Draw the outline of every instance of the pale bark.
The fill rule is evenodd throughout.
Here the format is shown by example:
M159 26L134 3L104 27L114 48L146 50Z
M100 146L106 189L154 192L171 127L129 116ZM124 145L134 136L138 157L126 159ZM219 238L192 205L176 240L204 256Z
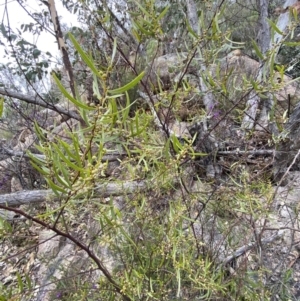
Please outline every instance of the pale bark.
M199 72L199 76L200 88L203 93L203 102L205 106L208 115L210 115L211 114L215 104L214 96L213 95L209 90L206 85L201 75L201 74L205 74L206 68L207 67L203 64L202 63ZM187 15L189 23L194 32L199 34L199 30L201 30L199 27L198 16L197 11L197 7L194 0L186 0L187 8ZM200 50L203 47L199 47L198 54L202 59L202 54Z
M194 0L186 0L187 8L187 10L188 20L191 27L195 33L198 33L198 21L197 8L195 3Z
M259 3L259 12L260 10L259 23L260 27L258 35L258 44L260 47L261 52L265 55L267 51L268 51L270 47L271 37L270 27L268 21L267 23L268 14L269 0L260 0Z
M2 146L0 145L0 153L8 156L13 157L23 158L30 159L30 157L26 152L20 151L15 151ZM122 152L114 151L115 152L110 152L103 156L101 160L103 162L112 162L117 161L123 157L127 156L128 155L126 152ZM41 160L46 158L46 156L41 154L32 153L36 158L41 159Z
M197 54L200 60L200 69L198 72L199 83L200 89L203 94L203 102L207 113L207 117L213 116L214 112L215 103L215 98L212 92L210 92L203 78L207 68L203 59L203 54L202 50L204 47L203 41L198 48ZM207 28L201 28L199 22L196 4L194 0L186 0L187 8L187 17L191 27L195 33L200 34L201 31ZM204 120L200 123L201 127L201 135L198 130L198 141L195 148L200 150L205 141L208 141L204 144L215 147L216 146L214 137L212 131L208 132L207 120ZM208 164L206 168L206 172L209 177L215 177L216 171L214 164Z
M54 28L56 37L58 44L59 49L61 50L63 62L68 75L70 84L70 88L72 92L73 97L76 98L75 87L75 83L72 65L71 64L67 50L67 48L63 39L63 35L60 24L55 5L55 1L53 0L48 0L48 4L49 10Z
M260 27L258 37L258 45L263 55L265 55L269 48L271 38L270 37L270 30L269 25L267 21L268 13L268 0L259 0L259 8L260 14L259 23ZM247 130L251 130L253 128L256 117L258 107L260 103L260 97L254 89L250 92L246 107L247 109L244 116L242 124L242 128ZM257 82L262 83L263 81L263 73L269 74L264 70L266 67L265 60L260 60L260 66L257 78Z
M259 0L260 10L260 29L258 37L258 44L264 56L267 51L274 47L274 45L277 49L276 54L280 47L280 43L284 36L278 33L274 35L275 46L271 40L269 25L267 21L268 11L268 0ZM254 89L249 95L246 107L247 109L244 116L242 124L242 128L250 131L253 127L255 122L257 111L259 105L261 100L259 96ZM277 27L284 33L285 32L289 22L289 10L285 13L281 14L279 18L277 23ZM263 74L268 75L269 73L268 67L265 60L261 60L259 72L256 80L260 83L264 82ZM269 100L268 108L264 108L263 114L267 115L273 104L271 100ZM292 5L298 1L296 0L287 0L284 5L284 8Z
M288 10L284 13L282 13L280 14L276 25L280 31L284 33L286 30L286 29L288 26L290 18L289 14L289 10ZM276 32L274 36L274 43L275 45L279 43L280 43L284 36L277 32ZM287 7L291 6L297 2L297 0L287 0L284 5L283 8L287 8Z
M52 190L32 190L30 191L23 191L14 193L6 194L1 195L0 202L0 206L5 206L9 207L22 205L27 204L39 203L44 202L51 200L53 201L61 199L55 195ZM93 197L106 197L122 195L127 194L138 193L139 191L143 191L147 189L147 183L144 181L126 181L128 182L100 184L96 186L93 192Z

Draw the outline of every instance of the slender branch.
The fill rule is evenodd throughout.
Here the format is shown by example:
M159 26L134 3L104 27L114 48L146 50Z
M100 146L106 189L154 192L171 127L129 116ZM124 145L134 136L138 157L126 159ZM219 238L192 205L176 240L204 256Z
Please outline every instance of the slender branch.
M73 242L73 243L88 254L89 258L91 258L95 263L99 269L104 275L108 281L112 284L117 293L121 295L125 301L129 301L132 299L131 298L124 294L119 284L114 280L112 276L103 264L103 262L94 254L90 248L81 242L73 236L70 234L62 231L55 227L50 225L45 222L30 215L19 209L8 207L1 205L0 206L1 209L5 209L15 213L23 216L27 219L33 221L33 222L53 231L54 232L58 235L66 238Z
M23 1L17 0L18 3L27 14L29 16L37 23L43 28L43 30L47 31L50 34L55 37L55 35L51 29L47 28L44 24L40 22L40 20L33 15L24 5L22 2ZM48 3L44 1L43 2L48 8Z
M239 257L245 253L250 250L258 244L255 242L254 242L243 246L236 250L234 253L223 260L222 264L225 265L232 261L234 259L238 257ZM276 240L281 237L284 233L284 231L278 231L277 233L267 238L261 240L262 245L263 244L267 244L272 242Z
M129 38L131 45L131 47L136 46L137 48L138 44L137 42L134 38L131 33L131 32L128 31L125 26L123 26L119 19L117 17L109 7L107 5L106 9L107 9L109 13L112 18L112 20L115 20L117 24L122 30L125 34L125 36Z
M246 151L240 150L236 149L238 150L226 151L219 151L218 150L217 155L266 155L271 156L269 155L273 155L278 151L272 150L256 150Z
M293 160L291 164L290 164L277 185L275 190L273 194L273 200L277 194L278 190L281 185L283 181L286 177L292 167L296 162L296 161L300 154L300 150L299 149Z
M40 106L44 108L47 108L57 112L58 113L70 117L68 118L73 118L80 121L83 119L76 113L63 108L47 102L45 101L41 98L37 96L29 96L7 89L0 88L0 94L2 95L11 97L25 102L28 103Z

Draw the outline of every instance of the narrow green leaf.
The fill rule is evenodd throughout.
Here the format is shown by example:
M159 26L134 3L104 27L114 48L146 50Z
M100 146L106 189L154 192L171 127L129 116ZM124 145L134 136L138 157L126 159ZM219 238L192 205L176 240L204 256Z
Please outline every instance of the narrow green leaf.
M167 140L164 147L163 151L164 157L168 162L170 158L171 158L170 149L170 139L167 139Z
M44 153L45 149L46 148L40 145L35 145L36 149L42 153ZM29 150L28 153L30 153Z
M172 144L175 152L178 153L179 153L181 149L181 145L178 139L175 135L172 135L171 138Z
M69 37L73 44L76 50L77 50L81 57L94 74L101 78L101 76L98 71L91 59L89 57L81 47L74 37L71 33L69 33Z
M50 170L45 168L46 167L42 167L42 168L35 163L31 161L32 162L30 162L33 167L41 174L45 176L48 176L50 174Z
M198 39L198 37L197 33L193 30L188 21L187 19L186 21L187 29L190 34L196 39Z
M140 3L140 1L134 1L139 8L144 14L150 18L151 18L151 16L148 12Z
M259 89L258 83L254 80L250 79L250 82L252 86L255 91L258 91Z
M276 25L272 20L268 19L267 20L272 29L276 32L281 35L283 35L283 33Z
M231 40L226 36L225 35L225 39L229 42L229 45L234 45L234 44L238 45L235 47L231 47L231 49L238 48L240 49L242 45L243 47L245 44L245 42L239 42Z
M176 297L179 298L181 294L180 295L181 291L181 281L180 270L178 267L176 271L176 276L178 284L177 293Z
M197 156L202 156L200 157L204 156L207 156L208 154L207 153L193 152L192 155L196 157Z
M72 187L69 182L66 181L67 178L61 177L59 174L55 173L56 180L65 187L71 189Z
M115 94L117 95L112 95L106 98L110 99L114 99L122 97L124 94Z
M161 20L166 14L168 11L170 7L170 5L167 5L164 9L159 15L157 18L157 21Z
M300 46L300 42L283 42L283 46L284 45L291 47Z
M144 28L143 25L138 22L133 21L133 25L144 34L147 36L151 36L152 34L153 33L149 31Z
M109 102L110 111L111 115L110 114L111 118L111 123L114 125L119 118L117 103L116 103L115 99L110 99Z
M12 230L12 227L10 223L6 220L0 216L0 232L2 235L2 231L10 232L11 234ZM7 214L9 213L7 210ZM0 237L1 239L1 235Z
M218 14L216 14L214 19L213 20L213 30L214 34L220 33L221 31L218 24L219 20L218 22Z
M113 224L111 218L110 218L104 213L102 213L102 215L104 218L106 222L109 226L113 226Z
M52 76L58 87L65 97L67 98L74 104L78 107L80 107L87 110L93 110L96 109L88 106L87 106L81 102L73 98L67 91L61 83L59 79L56 77L55 73L52 73Z
M55 177L57 180L59 182L64 186L68 188L71 188L71 185L69 179L70 178L69 173L67 169L64 164L63 165L59 158L57 155L54 159L53 169L55 174ZM63 177L61 175L62 173Z
M95 93L99 101L101 99L101 95L99 89L97 76L95 75L93 75L93 89L94 95Z
M77 100L72 97L67 91L61 83L59 79L58 79L54 73L52 75L58 87L65 97L71 101L74 105L80 108L87 110L95 110L95 107L91 107L86 105L80 101Z
M2 96L0 99L0 119L3 115L4 107L4 99Z
M133 80L129 83L124 86L123 87L107 91L111 94L120 94L125 92L134 87L138 84L145 74L145 72L143 71Z
M48 162L42 158L37 157L29 152L28 151L28 155L32 161L33 161L40 165L44 165Z
M274 71L275 59L275 53L273 52L272 51L271 56L269 62L270 72L268 72L272 75Z
M62 193L66 193L66 191L61 187L55 184L51 179L47 178L46 179L46 180L49 186L56 195L59 196L61 192Z
M285 83L285 87L287 87L293 83L294 82L298 82L300 79L300 77L296 77L298 78L294 78L294 79L289 81Z
M129 242L130 242L133 247L137 248L136 244L135 243L130 237L127 233L123 228L121 225L119 229L120 231L128 241Z
M133 35L136 39L139 44L141 41L141 36L135 28L132 28L132 33Z
M298 12L296 8L294 6L292 10L293 16L294 18L297 23L298 17Z
M40 127L36 121L34 121L34 128L37 135L40 140L45 140L45 136L44 132Z
M131 104L130 105L130 100L128 92L127 91L125 92L126 96L126 106L122 111L122 116L123 124L125 123L129 115Z
M32 285L30 277L25 273L25 278L27 285L27 287L29 291L32 290Z
M70 176L69 172L66 168L62 168L61 173L62 173L64 177L62 181L67 182L66 188L67 187L71 189L72 187L72 185L70 181Z
M252 40L252 44L254 48L256 54L259 58L259 59L263 60L264 58L264 57L260 50L259 49L259 48L257 44L254 40Z
M65 141L61 140L60 142L65 151L66 151L67 155L79 164L81 164L81 158L80 154L73 150L71 150L69 144L68 145ZM72 144L73 146L76 142L77 141L72 139Z
M163 91L163 90L162 86L161 81L158 73L157 75L157 82L159 94L160 93L164 92Z
M22 293L24 289L24 285L21 277L19 272L16 272L17 280L20 294L21 293Z
M113 48L111 62L112 65L116 54L117 46L117 42L116 38L114 39Z
M84 171L84 169L81 164L78 164L79 162L76 164L73 163L67 158L66 157L59 148L55 145L54 146L54 147L57 153L64 162L71 168L77 171Z

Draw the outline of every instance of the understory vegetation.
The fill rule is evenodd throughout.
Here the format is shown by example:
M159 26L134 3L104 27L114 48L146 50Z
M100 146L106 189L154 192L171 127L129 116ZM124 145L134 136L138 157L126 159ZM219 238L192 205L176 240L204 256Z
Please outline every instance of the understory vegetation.
M297 8L291 7L296 1L212 1L159 1L149 0L112 2L108 1L62 1L65 8L78 17L78 26L69 27L56 15L55 2L49 0L36 3L37 9L34 13L26 10L33 21L14 30L9 24L9 13L5 13L0 29L3 40L0 44L10 61L1 66L0 98L0 194L0 244L0 300L127 300L298 300L300 294L298 273L299 207L297 203L299 140L297 129L299 100L297 63L294 58L299 47ZM23 37L24 33L42 34L46 30L52 30L60 49L61 62L55 65L53 52L44 53ZM283 15L274 15L277 6L290 7ZM20 7L29 9L27 1L18 1Z

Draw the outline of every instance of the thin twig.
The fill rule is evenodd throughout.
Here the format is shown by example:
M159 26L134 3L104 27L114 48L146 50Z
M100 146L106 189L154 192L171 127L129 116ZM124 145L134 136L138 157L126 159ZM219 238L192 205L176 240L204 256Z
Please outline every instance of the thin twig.
M238 257L239 257L245 253L250 250L258 244L255 242L252 243L250 243L241 247L237 250L234 253L223 260L223 265L225 265L232 261L234 259ZM278 231L277 233L267 238L261 240L262 245L263 244L267 244L272 242L275 240L276 240L282 236L284 232L282 231Z

